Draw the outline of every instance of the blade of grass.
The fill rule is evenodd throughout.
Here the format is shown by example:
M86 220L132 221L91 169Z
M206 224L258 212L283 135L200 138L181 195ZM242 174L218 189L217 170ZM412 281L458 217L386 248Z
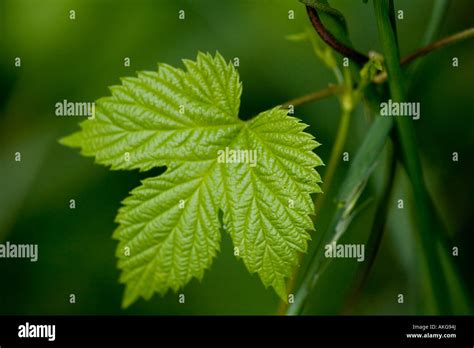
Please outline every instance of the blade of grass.
M442 21L443 21L450 2L449 0L434 0L433 7L431 14L429 23L425 32L421 45L425 46L431 43L435 39L439 36Z
M436 249L436 240L431 233L437 229L433 228L431 215L429 210L430 200L425 184L417 148L412 120L405 117L397 117L396 126L404 165L411 182L417 214L417 222L428 268L430 288L433 291L437 313L450 314L450 307L446 301L448 294L442 275L442 270ZM405 102L405 86L400 64L399 51L392 26L390 20L388 0L376 0L374 6L377 26L388 72L388 79L391 96L394 102Z
M447 283L449 284L448 289L454 314L467 314L472 313L472 308L473 304L467 299L469 298L460 277L460 273L450 251L452 243L446 234L447 229L440 217L432 200L430 201L432 216L436 218L435 225L440 226L437 234L438 238L438 246L437 251L442 264ZM417 59L414 64L410 65L411 77L409 82L415 81L423 60L417 58L422 58L427 54L439 48L474 36L474 28L470 28L436 41L439 36L441 26L450 3L450 0L434 0L430 21L428 25L424 36L421 42L422 48L410 55L402 59L402 64L410 64L413 60Z
M344 306L343 313L349 313L359 298L361 293L367 282L370 273L373 267L382 239L386 224L389 211L389 206L395 181L397 162L396 157L393 151L393 144L392 146L392 150L388 152L388 173L385 185L382 190L383 194L378 203L371 231L366 246L366 261L359 268L357 277L354 283L353 291L349 296Z

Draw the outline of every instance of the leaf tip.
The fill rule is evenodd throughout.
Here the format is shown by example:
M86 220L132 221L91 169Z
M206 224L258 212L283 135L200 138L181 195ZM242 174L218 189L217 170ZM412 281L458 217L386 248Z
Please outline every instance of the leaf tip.
M124 296L123 300L122 298L121 307L122 309L126 309L130 307L130 305L136 300L133 300Z
M79 140L80 136L80 132L77 132L64 137L63 137L58 140L58 143L64 146L73 147L78 147L80 146L80 142Z

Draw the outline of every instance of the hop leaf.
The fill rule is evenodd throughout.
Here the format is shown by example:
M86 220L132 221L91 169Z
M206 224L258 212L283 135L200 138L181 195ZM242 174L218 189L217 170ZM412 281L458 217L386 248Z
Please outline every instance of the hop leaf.
M236 69L217 52L215 56L199 53L196 61L183 60L187 71L160 64L157 72L140 72L136 78L122 78L122 85L111 87L112 96L97 100L95 117L81 123L82 130L62 139L61 144L81 148L82 155L95 157L96 162L117 169L137 169L145 171L158 166L167 166L166 172L160 176L146 179L125 199L116 219L119 225L113 235L119 242L117 250L118 266L122 271L120 281L126 284L123 306L128 306L141 296L148 300L155 292L164 294L170 289L177 291L194 278L201 279L219 250L220 234L219 210L223 210L223 220L244 263L251 273L258 273L265 286L272 286L280 297L286 301L285 279L289 276L298 259L298 253L307 251L308 231L314 227L309 216L314 210L310 194L319 192L320 177L314 168L323 162L311 151L319 145L312 136L303 131L307 126L278 107L264 112L249 121L239 120L238 115L242 87Z

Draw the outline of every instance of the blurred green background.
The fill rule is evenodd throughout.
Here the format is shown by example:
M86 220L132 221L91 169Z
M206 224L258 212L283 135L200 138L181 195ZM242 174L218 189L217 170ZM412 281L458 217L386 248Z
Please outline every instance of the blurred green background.
M55 103L61 101L92 101L109 93L107 87L119 83L119 77L133 74L138 70L154 70L158 61L181 67L181 58L195 59L197 51L218 51L228 59L240 57L239 73L244 87L240 117L246 118L293 98L325 87L334 80L331 73L315 57L308 43L297 43L286 40L286 35L302 32L308 25L305 9L297 0L124 0L0 0L0 243L38 243L39 261L0 259L0 314L275 314L279 300L272 290L265 290L257 276L248 274L242 262L233 256L230 238L224 234L221 252L201 283L195 280L183 289L187 303L179 305L177 294L170 293L162 299L158 294L149 301L141 300L125 311L120 308L123 286L117 282L119 274L115 264L114 218L121 201L141 179L159 172L112 172L79 155L77 151L59 145L57 139L77 129L80 118L55 116ZM430 192L454 243L460 250L456 261L472 302L474 291L472 265L474 260L472 199L474 195L472 154L474 149L473 93L474 43L470 41L438 51L425 60L410 93L410 101L421 101L422 119L415 122L421 155ZM374 269L360 298L348 305L357 265L353 260L335 260L317 287L306 314L423 314L418 303L423 294L419 286L421 278L419 246L416 241L410 190L405 174L400 171L392 201L388 224ZM339 117L339 106L335 97L297 108L296 115L312 126L308 129L322 145L317 152L327 163ZM371 5L352 0L335 0L331 3L346 15L353 43L360 51L380 50ZM397 9L404 9L405 18L398 22L402 54L407 54L419 47L432 5L432 0L396 0ZM472 26L473 0L452 0L441 35L447 35ZM369 205L354 221L343 240L349 243L365 243L376 206ZM365 109L361 106L354 115L346 150L353 156L369 125ZM332 208L330 204L321 212L313 240L317 240L319 231L324 228ZM334 194L349 164L342 162L329 196ZM396 199L405 199L405 210L396 209ZM368 186L365 198L375 194L377 185ZM460 68L452 68L450 59L459 56ZM451 162L453 151L459 152L460 162ZM395 300L398 293L406 294L402 305ZM187 20L178 20L178 12L183 8ZM69 199L76 199L76 210L69 209ZM76 10L76 20L69 20L69 10ZM295 20L288 20L288 10L295 10ZM21 57L21 67L14 67L14 57ZM124 67L124 57L131 57L131 67ZM76 294L76 304L69 304L69 294ZM22 162L13 161L17 150L22 156Z

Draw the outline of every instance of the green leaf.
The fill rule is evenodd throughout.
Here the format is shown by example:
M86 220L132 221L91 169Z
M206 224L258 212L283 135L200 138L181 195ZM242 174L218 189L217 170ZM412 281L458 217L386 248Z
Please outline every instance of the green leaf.
M233 240L248 269L252 273L257 271L266 287L272 285L281 298L286 300L285 277L289 276L298 258L298 252L305 252L309 235L306 231L313 228L312 222L308 215L313 212L313 204L309 193L321 191L318 184L321 180L314 167L322 164L321 160L311 151L317 144L309 134L302 132L306 125L299 123L297 119L287 116L285 111L276 108L265 112L248 122L235 142L234 147L246 149L253 149L257 151L258 165L253 167L243 163L220 167L226 190L223 201L224 219Z
M80 148L85 156L94 156L97 162L115 169L135 169L146 170L158 166L167 166L165 173L157 177L148 178L125 199L115 221L120 223L113 236L120 241L117 250L118 266L122 271L120 281L127 284L123 303L126 307L141 297L148 299L156 292L164 294L170 289L177 291L194 278L202 279L205 269L209 268L219 249L220 237L219 210L223 211L223 221L233 240L236 252L251 273L258 273L265 286L272 286L282 299L287 300L285 281L298 261L298 253L307 251L308 230L314 229L309 215L313 212L311 193L320 192L320 177L314 168L323 163L312 150L319 145L310 134L303 132L307 126L278 107L264 112L246 122L237 118L242 88L237 71L218 54L214 56L199 53L196 62L185 60L186 71L160 64L157 72L140 72L137 78L122 78L122 85L111 88L112 96L97 100L95 117L81 123L82 130L61 140L63 144Z
M219 248L220 237L218 215L218 203L214 194L215 183L213 182L216 172L215 160L184 163L169 169L161 176L147 179L142 182L143 185L133 190L120 210L116 220L120 225L113 235L120 241L117 251L119 266L122 270L121 281L128 284L124 298L124 306L128 305L137 299L140 295L147 299L151 297L154 291L165 294L169 288L176 291L194 277L201 279L205 269L209 267Z
M237 117L242 89L238 74L232 66L227 64L221 56L217 55L215 59L211 56L200 53L196 62L184 60L188 73L164 64L159 64L158 72L139 72L137 78L122 78L122 85L111 87L112 96L99 99L95 105L95 119L86 121L80 125L83 130L61 140L63 144L70 146L80 146L84 156L95 156L97 163L109 165L114 169L134 169L147 170L154 167L166 165L173 161L188 161L213 158L217 150L222 144L213 142L216 138L231 139L239 132L240 122Z

